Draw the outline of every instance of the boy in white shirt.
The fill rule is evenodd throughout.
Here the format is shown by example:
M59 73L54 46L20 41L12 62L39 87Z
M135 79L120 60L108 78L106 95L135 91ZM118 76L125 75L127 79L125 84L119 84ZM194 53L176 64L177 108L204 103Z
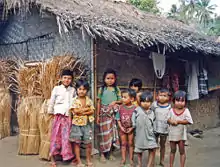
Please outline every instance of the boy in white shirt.
M61 75L61 82L62 84L58 86L55 86L52 92L50 101L48 109L48 113L53 115L54 118L53 121L51 139L50 150L51 162L51 167L56 167L56 163L55 158L56 155L61 155L64 161L74 158L74 154L72 153L72 149L71 144L69 141L69 136L71 125L71 118L69 115L69 110L71 106L72 98L76 96L75 90L72 86L71 88L72 78L73 80L72 72L69 70L63 70L63 71Z

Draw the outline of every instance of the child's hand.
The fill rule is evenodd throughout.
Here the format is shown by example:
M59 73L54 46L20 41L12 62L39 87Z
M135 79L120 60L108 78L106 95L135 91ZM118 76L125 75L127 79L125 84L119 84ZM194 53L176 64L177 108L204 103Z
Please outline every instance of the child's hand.
M121 125L120 129L122 132L127 133L127 130L123 127Z
M133 128L128 128L126 133L129 134L132 132L133 132Z
M174 126L177 126L178 124L179 123L175 120L172 120L171 124Z
M108 105L111 107L113 107L116 103L116 101L114 101Z
M96 119L96 124L99 125L100 123L100 119L98 115Z

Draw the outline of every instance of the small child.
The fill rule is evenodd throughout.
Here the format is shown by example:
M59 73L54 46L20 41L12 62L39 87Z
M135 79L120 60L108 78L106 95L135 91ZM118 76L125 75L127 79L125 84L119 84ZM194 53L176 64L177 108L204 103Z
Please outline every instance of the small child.
M156 149L158 146L156 140L156 138L154 132L154 127L155 115L153 111L152 111L150 107L151 107L153 101L153 97L151 93L149 92L143 92L140 97L140 106L136 108L134 112L132 117L133 127L135 127L135 148L134 152L138 154L138 167L142 167L142 157L144 150L148 150L149 153L148 158L147 167L151 167L153 165L155 157L155 153Z
M121 104L121 94L120 90L117 86L117 77L116 72L112 69L108 69L104 72L103 79L103 86L99 89L98 93L97 114L97 123L99 126L100 148L101 156L100 161L104 163L106 162L105 153L110 153L110 160L114 160L115 159L112 154L112 146L114 146L120 148L119 136L118 136L115 118L115 112L118 108L118 104Z
M74 142L74 149L76 156L77 163L76 167L84 167L85 165L82 164L80 157L80 144L83 143L86 145L86 158L87 164L86 166L91 167L93 167L93 164L91 160L91 156L92 144L91 146L92 140L92 131L91 124L94 120L93 114L95 109L92 101L87 95L88 90L89 92L89 84L87 81L79 79L76 83L77 96L73 100L72 106L70 110L73 114L71 131L70 134L70 141Z
M174 103L174 107L170 110L168 117L168 123L170 124L169 131L169 138L171 150L170 157L170 167L173 167L175 156L176 150L176 146L177 144L179 148L180 158L180 166L183 167L184 167L185 163L186 156L185 151L185 142L187 139L187 126L185 125L192 124L193 124L193 121L190 112L186 106L186 92L180 90L180 91L175 92L173 100Z
M134 78L130 81L129 86L129 88L134 90L136 93L136 97L134 102L132 103L136 106L139 106L139 101L141 93L140 90L141 92L142 86L142 80L135 78Z
M72 149L71 144L69 141L69 136L71 125L71 119L69 116L69 110L71 105L71 101L74 96L75 98L75 90L71 85L73 77L72 76L72 72L69 70L63 70L61 76L61 83L63 83L59 86L54 87L53 91L52 92L50 102L48 108L48 113L52 115L53 115L53 121L51 139L50 149L51 163L51 167L56 167L56 163L55 158L56 155L62 155L62 157L64 161L72 159L74 156L72 152Z
M132 122L132 116L136 106L132 104L134 100L136 97L136 93L135 91L131 89L126 89L128 90L122 91L122 100L123 104L120 106L119 110L116 115L116 120L118 121L118 125L120 130L121 146L121 152L122 158L120 166L124 166L126 162L126 152L127 144L129 147L129 152L130 166L132 167L133 165L133 154L134 148L133 144L134 136Z
M169 103L169 90L167 89L160 89L158 93L157 101L155 101L152 105L151 109L154 111L156 119L155 121L154 128L156 136L157 141L157 143L159 138L160 140L160 166L164 166L165 148L166 141L168 134L168 128L167 117L169 112L171 108L171 106Z

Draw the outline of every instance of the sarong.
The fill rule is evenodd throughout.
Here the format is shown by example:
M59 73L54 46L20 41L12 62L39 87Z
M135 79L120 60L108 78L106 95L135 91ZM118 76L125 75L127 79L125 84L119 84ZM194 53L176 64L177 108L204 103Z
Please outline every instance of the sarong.
M63 115L57 114L54 118L52 128L51 140L50 149L50 155L53 156L57 155L61 155L64 161L72 159L74 156L73 152L72 154L72 149L71 144L69 140L69 137L71 125L71 118Z
M99 133L100 143L100 150L102 153L109 152L111 149L112 143L119 139L118 130L115 119L115 114L118 110L119 106L118 105L114 105L116 106L109 108L111 107L103 105L101 106L100 115Z

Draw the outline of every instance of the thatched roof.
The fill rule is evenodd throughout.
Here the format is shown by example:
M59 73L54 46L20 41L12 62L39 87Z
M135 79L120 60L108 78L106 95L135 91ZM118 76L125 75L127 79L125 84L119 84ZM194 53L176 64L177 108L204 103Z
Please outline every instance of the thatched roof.
M33 2L43 8L57 16L58 23L59 27L65 28L66 27L72 28L73 27L81 28L86 31L93 37L98 36L119 44L120 41L126 41L144 48L159 44L163 44L172 50L186 49L207 54L220 55L220 45L207 37L198 33L196 30L180 22L167 19L163 17L153 15L139 10L127 3L117 2L113 0L5 0L9 9L17 5L17 6L21 7L23 2Z

